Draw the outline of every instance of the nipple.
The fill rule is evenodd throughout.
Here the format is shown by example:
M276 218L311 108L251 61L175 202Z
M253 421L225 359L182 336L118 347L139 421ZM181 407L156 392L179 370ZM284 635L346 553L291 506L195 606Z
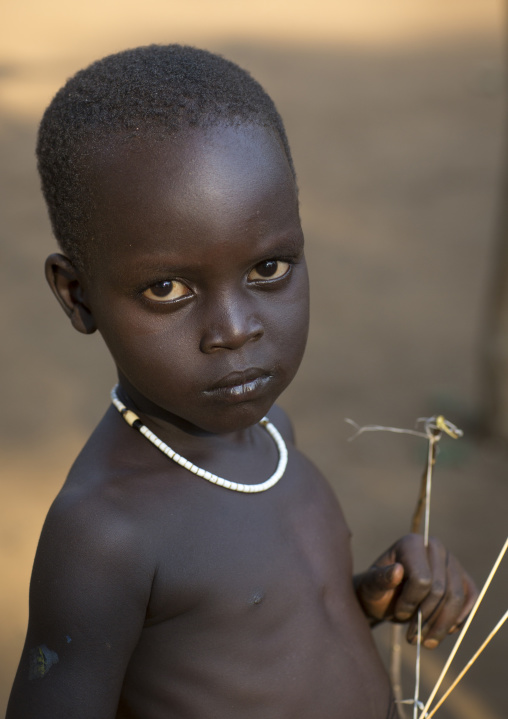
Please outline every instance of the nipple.
M260 605L265 597L264 591L260 590L256 590L252 595L249 602L250 605Z

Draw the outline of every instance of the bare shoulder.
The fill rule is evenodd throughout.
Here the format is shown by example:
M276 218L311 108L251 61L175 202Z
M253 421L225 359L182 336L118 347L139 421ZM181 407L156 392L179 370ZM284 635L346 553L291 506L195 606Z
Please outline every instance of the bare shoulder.
M96 548L118 552L126 549L130 543L138 545L142 533L138 516L141 510L138 496L133 496L132 488L136 485L134 480L140 475L140 469L127 471L118 460L118 453L114 446L108 451L109 437L103 437L101 432L95 432L85 446L72 467L62 488L50 508L43 530L41 539L56 537L56 542L65 537L72 543L72 538L80 538L79 545L92 551Z
M66 482L50 508L40 538L32 573L28 631L9 706L8 719L62 719L69 716L80 719L91 716L114 717L127 665L143 628L156 566L153 550L143 531L143 506L128 492L122 491L121 480L115 469L108 466L106 453L101 455L100 443L93 439L73 467ZM45 678L48 673L51 681L32 681Z
M112 611L121 595L126 615L141 628L156 567L156 560L143 531L143 522L132 501L127 501L117 486L105 483L87 485L70 483L65 485L52 504L43 526L34 564L31 587L31 625L42 623L57 628L63 616L71 626L79 622L78 617L86 616L97 623L110 623ZM51 594L55 613L48 614L46 600Z
M139 507L129 497L128 493L122 492L117 483L97 482L95 477L88 485L80 483L73 484L71 476L50 507L41 535L40 551L49 545L53 556L58 546L65 546L72 551L74 557L79 556L82 561L96 553L105 562L117 563L124 554L132 562L143 549L142 539L143 535L139 513Z
M136 616L138 624L143 621L157 564L157 557L146 529L146 518L149 508L142 500L143 488L135 490L142 475L140 468L126 468L117 460L121 454L108 420L103 421L86 445L71 469L67 479L48 512L41 534L34 564L31 588L31 623L46 622L49 617L46 607L46 598L58 587L53 603L61 617L66 615L69 622L81 614L109 621L108 615L122 594L126 617Z
M284 409L278 405L273 405L268 414L270 421L274 424L285 440L294 444L295 440L294 429L291 421Z

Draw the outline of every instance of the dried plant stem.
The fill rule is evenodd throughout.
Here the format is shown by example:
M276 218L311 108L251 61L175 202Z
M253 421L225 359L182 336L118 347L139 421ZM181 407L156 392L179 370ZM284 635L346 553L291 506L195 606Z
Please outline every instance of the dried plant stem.
M433 468L436 460L436 446L441 437L443 432L456 439L462 436L464 432L440 415L427 418L419 418L418 423L424 422L424 432L419 431L379 425L371 425L361 426L347 417L345 421L354 427L356 431L349 439L350 442L364 432L372 432L385 431L422 437L428 440L428 452L426 465L422 477L418 499L412 519L411 528L411 533L419 533L421 529L422 518L424 518L424 546L428 547L429 537L430 511L430 499ZM394 625L392 629L391 642L390 669L390 677L399 719L406 719L403 704L413 704L413 719L418 719L418 712L423 703L419 701L422 630L422 611L418 610L417 652L415 670L415 687L413 700L404 700L402 696L401 657L402 625Z
M441 436L441 432L433 431L428 434L428 452L426 466L422 478L420 493L415 512L413 516L412 527L412 532L420 532L422 520L422 514L424 519L424 546L428 548L429 538L430 514L430 506L432 479L433 470L436 460L436 444L439 440ZM415 685L413 703L413 719L417 719L420 706L419 698L420 686L421 664L422 626L422 613L420 608L418 611L418 626L415 671Z
M455 680L428 715L426 715L426 719L431 719L431 718L444 702L449 695L465 675L498 631L508 619L508 609L477 651L459 674Z
M420 715L420 719L427 717L427 712L442 683L447 672L477 611L508 548L508 537L501 550L473 607L446 662L444 667L431 693L427 702Z
M419 493L415 509L412 518L410 532L415 533L420 533L424 517L424 538L425 546L428 546L429 521L430 491L431 487L432 471L436 461L436 443L439 439L439 435L425 435L429 442L427 460L421 479ZM392 687L400 719L405 719L406 715L403 705L402 684L402 659L401 650L403 626L395 623L392 627L391 638L390 673ZM420 678L420 658L421 636L418 636L417 659L415 669L415 691L413 716L416 717L415 710L418 701Z

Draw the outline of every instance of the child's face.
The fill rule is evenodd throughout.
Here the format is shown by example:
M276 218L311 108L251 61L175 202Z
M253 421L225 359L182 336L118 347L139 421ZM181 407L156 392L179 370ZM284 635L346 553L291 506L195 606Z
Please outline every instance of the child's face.
M270 132L258 127L221 127L189 131L172 139L121 147L93 166L94 214L93 219L95 252L84 282L87 303L117 365L121 383L142 411L218 434L244 428L258 422L293 378L302 358L308 330L308 283L295 183L279 140Z

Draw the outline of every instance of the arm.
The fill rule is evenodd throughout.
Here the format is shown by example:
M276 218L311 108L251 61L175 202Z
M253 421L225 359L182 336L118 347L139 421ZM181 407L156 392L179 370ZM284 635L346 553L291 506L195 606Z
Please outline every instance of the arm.
M365 572L354 577L354 584L357 597L364 612L372 624L387 620L400 623L409 622L407 637L410 642L416 641L417 627L417 611L421 608L423 621L422 638L426 648L435 648L447 634L457 631L471 610L477 595L475 584L454 556L450 554L438 540L431 538L428 547L424 547L422 535L410 534L398 541Z
M30 616L26 640L8 707L7 719L106 719L115 717L125 669L142 629L152 580L139 539L127 517L113 502L82 497L70 500L68 494L58 497L49 513L42 532L33 569L30 592Z

